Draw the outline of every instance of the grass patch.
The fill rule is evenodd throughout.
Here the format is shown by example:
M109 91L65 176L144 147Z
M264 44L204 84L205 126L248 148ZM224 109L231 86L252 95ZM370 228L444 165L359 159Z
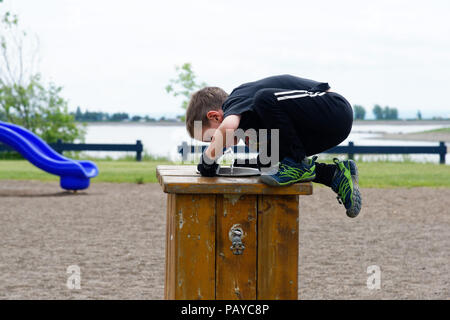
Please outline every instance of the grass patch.
M450 166L435 164L407 162L396 162L381 161L377 162L358 162L361 187L385 188L398 187L450 187ZM170 164L170 161L144 161L140 162L123 160L119 161L109 161L101 160L96 162L99 167L100 172L99 176L93 179L92 182L123 182L140 184L157 182L155 172L156 166L160 164ZM59 177L48 174L38 169L25 160L0 160L0 179L25 180L58 181Z
M155 171L158 164L170 164L170 161L144 161L140 162L123 160L119 161L112 161L102 160L100 161L95 161L99 168L100 175L92 180L92 183L99 182L124 182L141 184L148 183L153 183L157 182ZM54 175L49 174L35 167L25 160L2 160L0 163L0 180L4 179L19 180L59 181L59 177Z
M450 187L450 166L446 165L424 163L404 162L381 162L357 162L358 166L360 178L360 185L363 187L373 187L377 188L396 187Z
M128 152L123 155L119 157L114 158L110 156L97 157L92 157L84 152L76 151L65 151L63 155L65 157L76 160L90 160L95 162L98 161L135 161L136 157L135 153L131 152ZM21 154L15 151L9 151L5 152L0 152L0 160L24 160ZM156 156L143 152L141 157L142 161L150 161L169 162L167 157Z
M429 130L417 132L414 133L450 133L450 127L443 127L445 128L441 128Z

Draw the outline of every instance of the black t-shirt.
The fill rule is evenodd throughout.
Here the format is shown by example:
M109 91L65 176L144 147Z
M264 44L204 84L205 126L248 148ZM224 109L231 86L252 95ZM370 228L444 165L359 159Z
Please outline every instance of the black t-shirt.
M273 88L299 90L305 90L313 92L320 91L325 91L331 88L327 83L319 82L294 76L290 75L279 75L275 76L269 77L256 81L243 84L233 90L222 106L224 117L231 115L241 115L241 118L239 128L246 130L250 128L258 128L258 120L255 113L253 111L253 98L258 90L266 88Z

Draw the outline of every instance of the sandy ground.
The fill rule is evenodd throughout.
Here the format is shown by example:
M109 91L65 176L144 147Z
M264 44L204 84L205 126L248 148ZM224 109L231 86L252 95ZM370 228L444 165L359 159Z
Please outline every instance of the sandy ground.
M165 195L157 184L136 185L96 183L87 191L75 195L62 192L57 184L32 181L0 181L0 299L162 299L164 280ZM326 188L315 188L315 195L301 198L300 227L300 242L299 295L300 299L389 299L450 299L450 189L415 188L411 189L362 189L364 206L361 216L353 220L346 217L342 207L338 204L332 191ZM69 265L78 265L81 269L81 290L69 290L66 286ZM369 265L378 265L381 269L381 290L369 290L366 285Z

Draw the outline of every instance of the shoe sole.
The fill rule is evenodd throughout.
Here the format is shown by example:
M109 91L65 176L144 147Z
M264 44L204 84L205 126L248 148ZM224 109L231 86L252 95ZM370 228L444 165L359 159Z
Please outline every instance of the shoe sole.
M352 195L353 201L353 206L346 210L347 217L354 218L360 213L362 202L361 194L360 192L358 182L359 184L359 177L358 170L356 164L353 160L349 160L349 164L353 185L353 191Z
M306 179L299 181L287 182L289 183L281 184L279 183L269 175L261 175L260 177L260 181L268 185L276 187L288 186L297 183L309 182L313 181L316 177L315 175L307 179Z

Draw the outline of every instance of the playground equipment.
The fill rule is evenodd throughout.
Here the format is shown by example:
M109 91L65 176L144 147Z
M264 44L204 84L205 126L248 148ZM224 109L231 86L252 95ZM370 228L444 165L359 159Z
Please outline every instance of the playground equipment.
M271 187L260 183L258 177L201 177L196 171L195 166L173 166L165 165L157 167L157 176L164 192L168 193L167 200L166 252L165 285L165 299L298 299L298 239L299 195L312 195L312 183L300 183L285 187Z
M88 161L79 161L70 159L63 156L55 151L39 137L30 131L20 126L0 121L0 142L10 146L21 154L27 160L37 167L51 174L60 176L60 185L63 189L70 190L79 190L88 188L90 183L90 179L98 175L98 169L95 163Z

